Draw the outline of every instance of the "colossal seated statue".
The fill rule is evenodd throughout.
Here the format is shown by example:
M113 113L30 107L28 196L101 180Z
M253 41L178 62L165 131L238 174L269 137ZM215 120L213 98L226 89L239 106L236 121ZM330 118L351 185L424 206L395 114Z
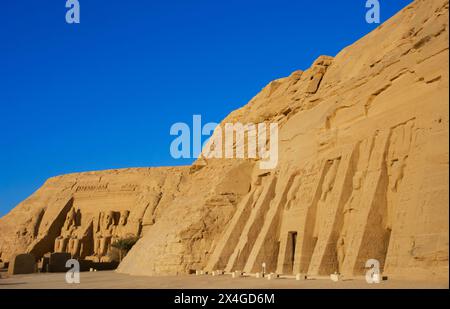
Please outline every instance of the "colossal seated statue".
M86 258L95 262L106 261L108 260L107 255L110 248L112 236L115 229L114 220L114 212L112 211L100 212L94 221L93 250L93 255Z
M76 228L75 226L76 222L76 212L74 208L70 209L67 215L63 226L61 229L60 235L55 239L54 248L54 252L66 252L66 248L70 237L71 237L72 233Z
M120 216L118 224L115 228L114 230L113 237L113 241L117 240L121 238L128 237L129 231L127 227L128 219L130 212L127 210L125 210L120 212Z
M79 258L83 247L83 242L88 234L91 224L90 222L82 227L80 223L81 219L81 215L80 210L76 210L72 208L68 213L64 224L62 228L59 236L55 239L54 248L54 252L63 253L70 253L73 258Z

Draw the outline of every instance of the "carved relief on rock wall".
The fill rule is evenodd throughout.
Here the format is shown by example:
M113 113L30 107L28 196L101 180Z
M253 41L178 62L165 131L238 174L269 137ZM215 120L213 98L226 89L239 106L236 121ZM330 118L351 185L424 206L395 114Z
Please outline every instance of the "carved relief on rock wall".
M59 236L54 240L54 252L63 252L70 253L73 258L83 258L97 262L110 262L111 245L116 241L122 238L135 237L139 236L139 227L133 226L137 224L129 220L130 210L114 211L101 211L92 217L87 214L84 221L81 220L83 215L80 209L71 208L67 214Z
M372 137L362 141L359 145L359 158L353 178L352 193L343 210L343 223L337 245L337 250L339 270L347 275L360 274L364 272L364 262L368 259L373 258L379 260L383 270L388 249L395 210L404 173L413 139L414 121L410 120L382 132L378 132Z
M60 235L55 239L54 246L54 252L65 252L70 253L72 257L78 257L81 255L86 254L85 250L88 249L88 244L86 243L89 232L89 225L83 228L81 225L81 214L79 209L77 210L71 208L66 216L66 218L62 227Z
M335 271L351 275L360 274L364 267L365 261L371 258L378 259L382 266L386 257L395 210L392 206L397 204L404 174L414 134L414 120L410 120L385 130L377 131L371 136L333 152L325 152L319 146L320 156L305 165L312 167L302 169L293 179L286 193L286 200L280 226L280 245L277 264L277 272L284 273L330 274Z

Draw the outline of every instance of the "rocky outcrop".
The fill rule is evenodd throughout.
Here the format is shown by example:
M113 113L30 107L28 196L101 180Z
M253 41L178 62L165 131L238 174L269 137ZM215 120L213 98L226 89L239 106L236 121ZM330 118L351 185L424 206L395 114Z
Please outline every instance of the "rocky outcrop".
M179 193L178 189L189 171L188 167L171 167L169 168L158 168L117 170L72 174L51 178L37 191L0 220L0 252L2 260L9 261L14 254L28 252L40 259L47 252L66 252L77 258L88 258L94 260L107 259L108 249L115 238L141 237L149 227L155 223L166 205Z
M265 262L268 271L289 274L327 275L336 271L346 276L363 275L367 259L377 259L383 272L392 276L418 277L447 276L448 260L448 69L448 1L416 1L386 23L334 57L320 56L308 70L294 72L291 76L272 82L245 106L229 115L222 123L244 123L276 122L280 125L279 142L279 164L276 170L262 171L255 165L249 182L244 183L249 189L234 209L219 215L216 219L229 222L218 230L209 213L217 210L203 198L174 200L171 213L163 217L129 254L119 268L120 272L136 274L183 273L193 269L257 272ZM216 161L201 159L196 164L205 167L196 169L191 187L202 186L197 179L214 179L229 161ZM195 215L176 215L177 210ZM212 181L208 187L214 190L216 183ZM178 224L169 227L169 220ZM238 166L238 161L227 164Z
M120 211L119 204L130 210L130 222L140 223L142 237L119 266L118 271L135 275L180 274L199 269L257 272L265 262L267 271L288 274L328 275L337 272L349 277L363 274L367 259L377 259L384 274L394 277L423 278L440 277L448 280L448 84L448 0L417 0L384 24L334 57L320 56L308 70L295 72L288 77L271 82L245 106L233 112L221 123L277 123L279 127L279 155L277 169L261 170L257 159L210 159L202 157L189 168L168 168L121 171L63 176L52 180L0 221L0 246L3 256L23 251L38 254L49 249L63 225L64 217L71 208L94 213L100 209ZM103 187L106 182L137 187L123 203L115 203L118 192L110 185ZM77 195L77 183L86 177L98 186L83 199ZM125 181L133 175L133 181Z

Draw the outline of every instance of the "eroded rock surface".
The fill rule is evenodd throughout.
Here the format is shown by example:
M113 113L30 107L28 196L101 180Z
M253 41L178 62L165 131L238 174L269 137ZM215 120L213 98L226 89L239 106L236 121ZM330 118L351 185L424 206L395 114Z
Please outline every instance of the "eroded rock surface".
M120 265L118 271L135 275L179 274L198 269L257 272L265 262L267 271L288 274L328 275L337 271L345 276L362 275L367 259L377 259L384 274L395 277L448 278L448 85L448 0L417 0L384 24L334 57L320 56L308 70L295 72L288 77L271 82L245 106L231 113L221 124L275 122L279 124L279 157L277 169L260 171L257 159L200 159L190 167L146 169L85 173L54 178L0 221L0 249L3 261L13 254L30 252L38 256L55 249L55 240L72 241L67 250L86 248L82 255L100 255L108 249L104 241L95 245L94 239L112 238L125 211L129 211L123 233L142 236ZM81 221L75 220L68 233L63 221L74 211L81 214ZM105 215L116 219L106 220L106 230L99 227Z

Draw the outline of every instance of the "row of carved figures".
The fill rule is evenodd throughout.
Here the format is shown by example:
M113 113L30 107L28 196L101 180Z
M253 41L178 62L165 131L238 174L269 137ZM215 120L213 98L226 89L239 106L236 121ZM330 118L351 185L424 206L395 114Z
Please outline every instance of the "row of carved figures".
M106 262L110 261L109 253L111 249L111 244L122 237L135 236L127 226L130 211L126 210L118 212L114 211L99 212L94 218L90 219L87 223L81 224L81 212L72 208L67 215L59 236L55 239L54 248L54 252L65 252L69 253L74 257L80 257L99 262Z

